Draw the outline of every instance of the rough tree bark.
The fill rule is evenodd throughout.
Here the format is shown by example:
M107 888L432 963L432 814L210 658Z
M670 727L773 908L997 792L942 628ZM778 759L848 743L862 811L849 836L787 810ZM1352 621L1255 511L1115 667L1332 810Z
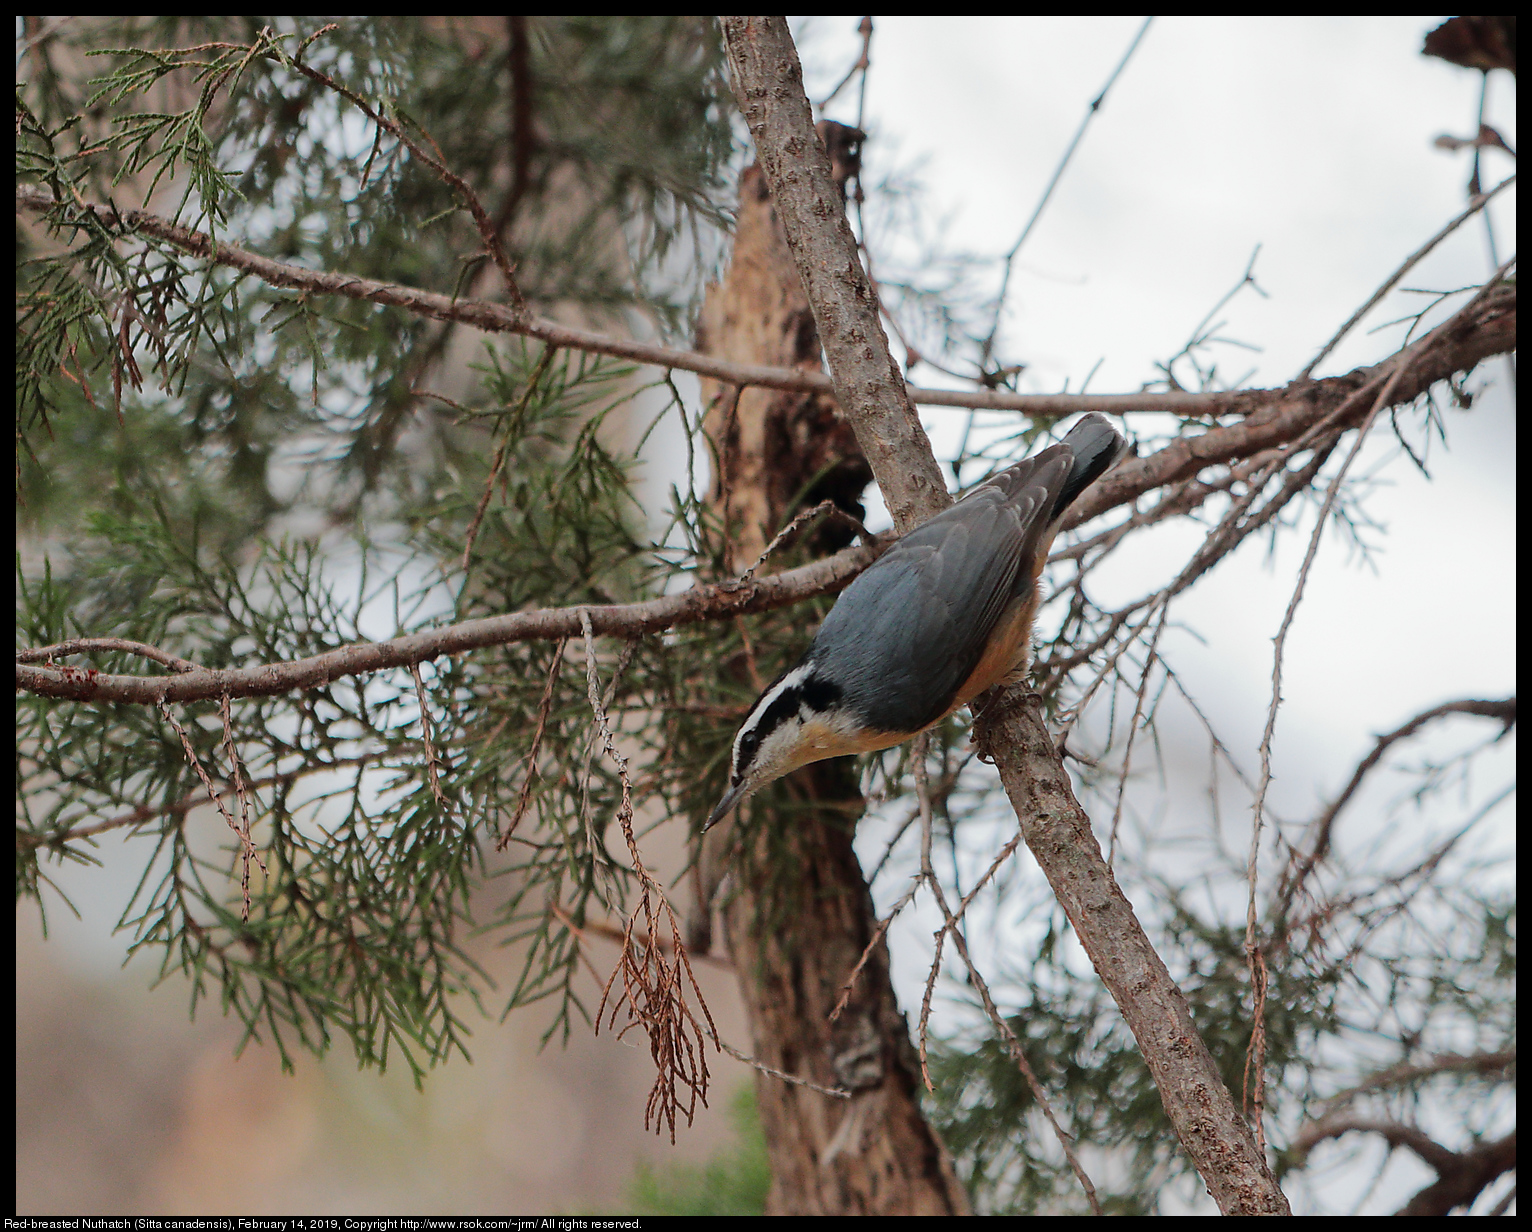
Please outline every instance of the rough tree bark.
M1125 1015L1156 1080L1167 1114L1221 1210L1227 1214L1288 1214L1289 1206L1190 1018L1189 1009L1113 879L1035 704L1017 704L1020 689L990 707L1002 716L985 724L979 747L992 756L1028 841L1088 954ZM814 141L797 53L783 17L721 17L734 88L782 216L786 236L824 341L834 387L866 453L901 531L944 507L951 497L930 483L935 464L881 330L875 293L866 278L844 217L826 208L834 191L829 160Z
M843 1100L759 1074L756 1089L773 1171L769 1215L967 1214L969 1204L946 1151L917 1106L918 1066L890 983L886 948L880 942L836 1024L828 1016L876 926L871 897L851 845L861 802L850 758L804 768L790 782L802 806L780 814L753 803L747 824L711 830L699 861L702 907L693 923L700 925L721 871L730 871L724 894L727 934L758 1058L784 1071L853 1093ZM705 425L717 458L713 498L730 525L730 568L747 568L793 512L827 498L860 517L860 495L873 475L848 423L829 393L735 387L704 380ZM730 360L820 370L820 337L763 177L754 165L743 172L734 252L724 282L710 289L699 332L698 349ZM814 548L834 551L850 539L845 526L832 522L816 533ZM693 927L693 937L706 944L706 927ZM723 666L745 677L744 662Z

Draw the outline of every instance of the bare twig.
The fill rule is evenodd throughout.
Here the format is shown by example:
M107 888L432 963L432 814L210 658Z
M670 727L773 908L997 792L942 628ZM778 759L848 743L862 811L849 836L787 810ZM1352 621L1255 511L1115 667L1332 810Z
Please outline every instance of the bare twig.
M1417 714L1398 728L1377 738L1374 748L1357 766L1345 788L1309 827L1312 838L1307 844L1308 852L1300 858L1296 846L1293 854L1296 867L1290 866L1284 875L1277 896L1276 919L1285 920L1293 900L1315 868L1326 856L1330 848L1335 820L1360 787L1367 774L1374 769L1391 746L1412 736L1429 722L1455 714L1464 714L1493 719L1502 723L1507 732L1516 722L1516 697L1505 699L1464 699L1446 703Z
M555 902L549 906L549 911L566 924L572 933L581 939L598 938L621 945L628 936L626 928L601 921L588 920L584 925L576 925L566 911ZM720 968L733 971L734 965L726 955L714 954L699 955L689 951L690 958ZM662 934L653 938L646 937L639 938L646 944L654 944L662 950L674 949L673 941ZM602 981L598 976L597 983L601 985Z
M50 19L42 24L34 34L19 43L17 49L18 55L29 52L44 41L49 38L65 25L75 20L78 15L66 15ZM26 23L30 25L37 18L28 18Z
M827 1096L838 1099L850 1099L852 1093L841 1087L828 1087L802 1077L786 1073L736 1049L715 1034L709 1036L723 1052L761 1072L786 1083L805 1087Z
M208 796L240 843L243 862L242 888L243 892L243 920L248 923L250 907L249 882L249 863L252 857L265 875L267 868L247 829L242 829L222 803L221 794L214 787L210 778L192 746L189 737L167 704L161 700L160 708L164 716L178 735L189 763L202 781Z
M269 284L315 294L335 295L398 307L424 317L463 324L492 333L508 333L536 338L553 346L613 356L664 368L691 371L725 383L797 391L830 391L834 387L825 372L733 362L715 356L571 328L548 319L515 312L505 304L451 296L339 272L318 271L269 259L143 210L121 210L80 199L70 207L91 214L99 223L158 239L184 251L261 279ZM1117 395L1019 394L990 390L939 390L904 385L910 398L923 405L1022 411L1032 415L1061 417L1090 410L1116 415L1132 411L1163 410L1190 417L1238 413L1239 394L1138 393ZM43 213L64 205L44 190L31 185L17 185L17 209Z
M1467 208L1448 223L1407 259L1341 327L1299 374L1299 381L1309 378L1315 369L1365 316L1378 303L1392 290L1405 275L1463 223L1480 211L1500 192L1515 182L1516 176L1512 175L1487 193L1474 196Z
M816 109L822 111L832 102L859 71L865 73L870 66L870 44L873 31L873 23L870 16L864 16L858 24L857 31L862 37L862 43L859 55L840 81L825 98L815 105ZM860 127L860 116L857 127Z
M1127 782L1131 772L1133 749L1143 714L1150 679L1158 659L1158 645L1168 622L1170 597L1168 593L1159 604L1159 617L1154 623L1154 630L1147 645L1137 687L1134 692L1134 709L1128 724L1124 748L1118 775L1113 813L1107 848L1107 864L1114 866L1116 846L1119 834ZM1074 712L1077 717L1082 707L1076 707Z
M113 638L76 638L44 647L23 649L16 652L17 663L51 662L55 657L96 652L122 651L140 656L162 664L182 673L201 671L200 665L170 654L162 649L127 639Z
M714 1040L718 1033L691 967L679 924L661 886L648 871L639 852L633 828L632 788L627 760L617 748L597 677L593 625L587 610L579 613L586 654L587 693L604 752L618 770L622 791L617 817L640 887L639 902L629 917L619 962L605 986L596 1016L597 1031L604 1020L615 1027L620 1003L609 1000L619 973L623 978L620 1004L626 1007L629 1023L618 1036L637 1024L646 1032L657 1071L645 1112L645 1127L668 1128L673 1144L678 1113L692 1123L698 1101L706 1106L709 1081L703 1030L687 1000L688 986L697 1001ZM660 936L660 910L665 915L672 941L672 961L654 941ZM643 935L635 930L641 916L646 924Z
M1147 17L1099 93L1090 103L1082 120L1036 206L1016 241L1006 254L1001 286L996 299L991 328L981 347L981 364L987 367L992 356L995 338L998 332L1010 281L1015 258L1036 224L1079 145L1091 121L1103 106L1108 93L1134 53L1153 20L1152 16Z
M1262 246L1257 243L1240 280L1218 300L1192 330L1186 342L1178 352L1162 363L1157 361L1155 366L1163 372L1167 384L1172 391L1184 389L1174 371L1176 362L1184 357L1190 361L1201 385L1206 388L1216 376L1216 362L1205 371L1197 360L1195 352L1216 342L1249 347L1245 344L1215 337L1225 323L1214 319L1247 285L1263 298L1268 296L1255 280L1254 269Z
M829 514L835 520L845 523L860 536L864 544L871 544L874 538L857 518L827 499L808 509L801 511L773 538L754 563L739 576L739 581L747 581L753 578L756 572L782 543L801 527L822 514Z

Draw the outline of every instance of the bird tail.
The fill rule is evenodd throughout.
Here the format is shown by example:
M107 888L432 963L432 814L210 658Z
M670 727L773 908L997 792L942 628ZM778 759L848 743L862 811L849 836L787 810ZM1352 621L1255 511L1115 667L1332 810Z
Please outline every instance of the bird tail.
M1073 458L1071 470L1055 502L1050 522L1061 518L1070 505L1097 479L1107 471L1129 448L1127 441L1103 415L1091 413L1084 416L1065 437L1062 444L1069 447Z

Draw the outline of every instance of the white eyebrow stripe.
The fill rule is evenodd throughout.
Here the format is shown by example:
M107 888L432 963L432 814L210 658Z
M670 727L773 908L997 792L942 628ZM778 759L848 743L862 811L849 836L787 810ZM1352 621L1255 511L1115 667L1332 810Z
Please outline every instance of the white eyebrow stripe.
M800 687L812 672L812 664L806 662L798 665L791 670L764 694L759 698L750 715L737 733L733 748L733 758L736 769L740 744L746 734L756 730L760 717L769 709L773 702L789 689Z

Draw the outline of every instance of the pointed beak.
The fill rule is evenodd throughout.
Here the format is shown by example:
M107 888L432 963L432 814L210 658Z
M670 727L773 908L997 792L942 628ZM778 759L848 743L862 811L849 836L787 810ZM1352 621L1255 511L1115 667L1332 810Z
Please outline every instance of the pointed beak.
M705 822L701 832L705 833L741 802L748 790L748 780L732 787L724 796L711 812Z

